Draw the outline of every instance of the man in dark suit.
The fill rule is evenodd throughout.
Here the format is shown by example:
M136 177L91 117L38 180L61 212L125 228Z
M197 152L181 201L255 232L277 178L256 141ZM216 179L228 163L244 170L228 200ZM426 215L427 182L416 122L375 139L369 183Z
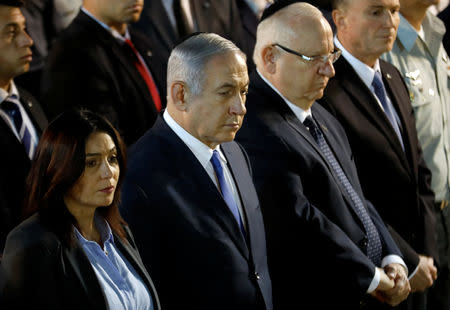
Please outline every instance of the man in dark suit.
M242 27L238 9L234 0L221 0L217 1L207 0L150 0L145 2L142 17L135 26L155 44L155 48L162 54L163 59L167 60L173 47L180 39L189 34L198 31L215 33L229 39L242 48Z
M254 58L257 68L251 77L247 108L249 113L237 138L249 154L266 226L269 268L273 282L274 308L283 309L301 308L306 299L314 301L314 309L359 309L361 301L375 302L369 293L392 305L401 302L409 293L406 268L399 250L372 204L364 198L352 158L352 153L343 129L334 118L314 101L322 96L329 78L334 75L333 63L339 56L339 52L334 51L330 25L318 9L307 3L296 3L286 6L275 3L258 27Z
M42 81L42 99L51 118L68 108L74 106L85 107L108 118L122 134L127 145L133 143L149 128L153 125L158 113L165 104L165 95L163 89L165 81L165 63L147 39L129 27L128 23L137 21L143 8L143 0L86 0L79 14L54 44L49 54Z
M240 127L246 110L244 104L248 86L248 77L244 54L231 42L215 34L198 34L181 43L172 51L168 64L168 104L163 116L158 118L155 124L130 150L129 166L122 193L122 212L134 232L144 263L149 267L164 309L235 310L272 309L271 280L269 276L267 264L264 226L257 196L250 174L248 160L242 148L232 140Z
M380 59L381 54L390 50L395 40L399 19L398 11L400 6L398 0L347 0L334 2L333 18L337 27L337 36L334 44L342 50L343 56L335 64L336 76L330 81L320 102L340 121L349 137L364 194L374 205L383 219L388 224L409 268L412 291L422 291L433 283L437 271L433 261L437 256L433 209L434 205L434 195L430 187L430 172L425 165L418 139L412 110L407 89L400 74L396 68ZM420 301L412 301L418 294L411 294L410 301L415 307L422 308Z
M47 120L40 106L30 94L16 86L13 79L29 70L29 65L32 57L31 48L33 42L25 30L25 19L20 10L22 2L18 0L0 0L0 129L0 164L0 258L3 249L6 236L13 227L20 223L21 216L22 202L24 195L25 182L40 134L47 124Z

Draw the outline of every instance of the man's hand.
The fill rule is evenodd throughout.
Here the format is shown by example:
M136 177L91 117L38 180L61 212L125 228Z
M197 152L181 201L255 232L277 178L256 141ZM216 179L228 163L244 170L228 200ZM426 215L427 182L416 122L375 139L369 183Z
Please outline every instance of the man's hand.
M410 281L412 292L418 292L416 291L423 292L426 288L430 287L437 278L437 269L434 265L433 258L422 255L419 255L419 259L420 257L418 268L416 272Z
M394 263L386 266L384 270L379 268L381 276L380 284L377 289L371 294L376 298L382 302L387 303L392 306L395 306L407 298L411 290L409 282L407 278L406 270L402 265ZM386 286L386 278L394 284L393 286Z

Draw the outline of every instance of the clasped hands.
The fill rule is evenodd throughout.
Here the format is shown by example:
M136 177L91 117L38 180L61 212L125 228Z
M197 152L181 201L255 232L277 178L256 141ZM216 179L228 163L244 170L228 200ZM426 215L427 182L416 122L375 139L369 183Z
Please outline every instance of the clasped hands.
M410 284L407 276L406 269L401 265L396 263L392 263L384 267L384 269L377 267L380 272L380 282L378 286L371 294L380 301L388 304L394 307L407 298L411 290Z

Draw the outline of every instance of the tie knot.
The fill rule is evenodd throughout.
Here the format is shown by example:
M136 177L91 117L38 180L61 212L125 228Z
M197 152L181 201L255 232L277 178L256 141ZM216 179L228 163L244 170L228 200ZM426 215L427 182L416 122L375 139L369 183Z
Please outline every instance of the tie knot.
M304 125L309 129L315 129L316 127L316 126L311 116L308 115L303 122Z
M375 71L374 77L372 82L372 86L373 84L374 88L377 88L384 87L383 84L381 73L379 71Z
M16 100L17 100L15 96L10 96L12 97L9 97L1 103L1 108L6 112L12 116L19 111L19 108L16 102Z

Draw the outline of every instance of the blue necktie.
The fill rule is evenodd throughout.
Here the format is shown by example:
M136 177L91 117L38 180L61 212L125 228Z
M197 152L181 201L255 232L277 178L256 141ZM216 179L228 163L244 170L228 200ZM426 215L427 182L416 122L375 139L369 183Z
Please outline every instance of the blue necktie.
M218 151L214 150L211 159L212 164L218 180L220 189L222 193L223 198L238 224L244 236L245 236L245 231L239 211L238 207L233 197L231 189L229 185L226 181L224 175Z
M393 128L397 135L403 149L404 149L403 141L398 121L394 113L394 108L389 100L388 100L386 91L381 77L381 73L379 71L375 71L374 79L373 79L372 83L375 93L382 105L385 113Z
M359 196L354 189L328 145L322 133L312 118L308 116L303 123L308 129L318 145L326 159L335 172L341 184L352 201L354 210L362 222L367 234L368 239L367 250L367 255L376 266L380 266L382 253L382 244L376 227L370 217Z
M13 121L14 126L27 153L30 159L33 158L36 147L36 142L33 140L30 129L27 127L23 119L18 103L18 99L14 94L1 103L1 107L10 117Z

